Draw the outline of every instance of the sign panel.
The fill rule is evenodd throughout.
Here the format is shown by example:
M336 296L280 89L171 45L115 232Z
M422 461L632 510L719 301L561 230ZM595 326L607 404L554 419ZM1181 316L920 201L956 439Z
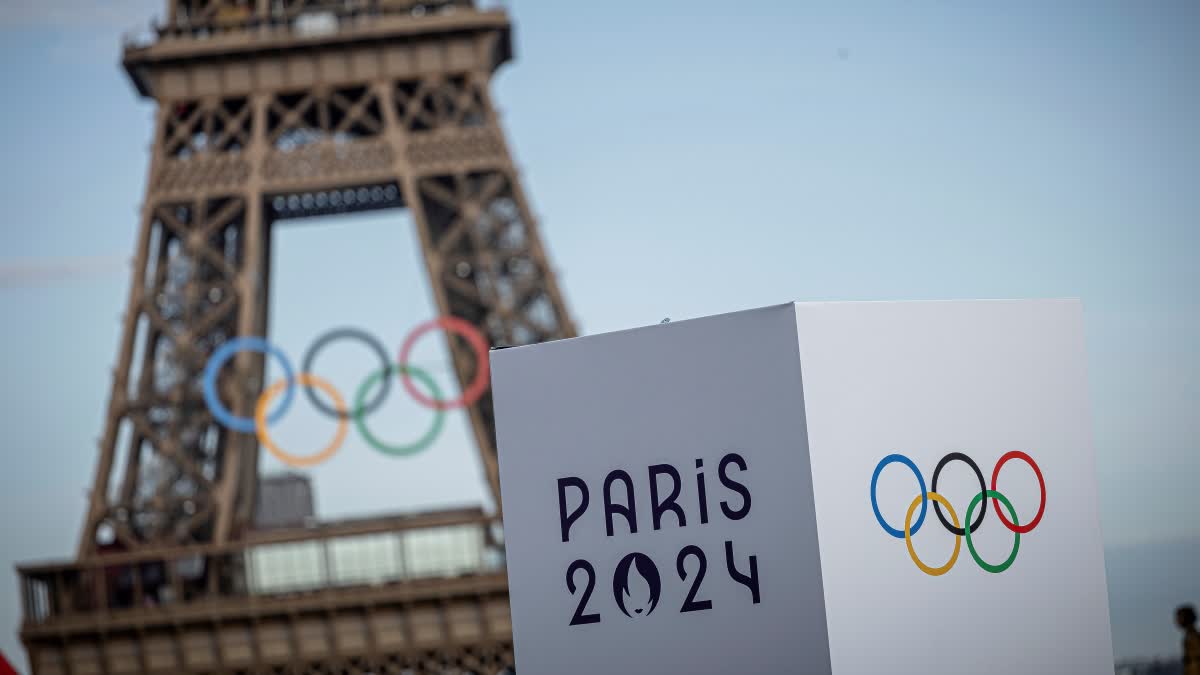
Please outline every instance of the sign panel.
M491 356L516 662L522 675L577 673L744 673L773 671L785 662L806 673L829 673L827 640L805 434L794 310L785 306L496 351Z
M1112 672L1113 658L1089 412L1081 307L1077 301L981 301L906 303L815 303L796 306L832 664L836 673L922 673L933 672L1090 674Z
M1075 303L856 303L783 306L492 352L493 381L516 658L522 673L926 672L935 661L957 671L1095 673L1111 667L1107 606L1084 387L1081 324Z

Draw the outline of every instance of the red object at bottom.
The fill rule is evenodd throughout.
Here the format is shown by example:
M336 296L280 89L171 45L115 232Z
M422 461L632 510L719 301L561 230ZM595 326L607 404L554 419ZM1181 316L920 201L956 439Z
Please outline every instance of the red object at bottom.
M3 652L0 650L0 675L19 675L15 669L6 658Z

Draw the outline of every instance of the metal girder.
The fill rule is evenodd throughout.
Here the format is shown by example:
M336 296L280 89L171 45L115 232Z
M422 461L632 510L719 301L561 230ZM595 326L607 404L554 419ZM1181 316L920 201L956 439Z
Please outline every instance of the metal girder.
M155 90L159 109L131 290L96 475L79 549L81 558L95 553L97 528L109 529L122 548L230 541L250 523L258 448L253 435L229 431L216 423L202 401L200 379L207 359L226 339L266 333L271 224L279 219L400 206L410 208L416 224L437 308L476 325L492 346L522 344L572 336L574 332L489 95L488 84L498 53L507 53L507 26L481 31L469 4L455 3L466 31L422 37L407 23L404 31L419 36L405 42L352 41L305 52L313 65L340 58L347 67L273 76L260 63L281 57L252 51L210 59L203 50L205 39L190 33L170 38L175 51L195 42L195 58L141 63L149 81L165 83ZM224 372L218 387L234 413L249 416L262 384L263 356L242 352ZM500 504L491 397L485 394L468 410L488 484ZM475 356L460 337L446 336L459 381L464 387L475 377ZM220 2L176 2L172 7L190 17L214 17ZM370 26L372 9L389 3L364 3L356 27ZM191 73L173 85L158 71ZM393 20L400 3L394 3L378 20ZM249 81L231 75L241 69L255 74ZM296 7L322 3L287 3L290 21Z
M454 511L338 523L317 528L258 532L252 530L259 450L255 435L230 431L216 422L203 399L201 377L211 353L234 336L267 336L272 224L286 219L406 206L414 217L437 311L474 324L493 348L574 336L574 330L489 94L490 75L511 56L509 20L503 11L476 9L470 0L172 0L155 44L126 46L124 64L139 91L159 104L127 306L94 480L75 562L20 568L24 641L35 673L118 672L216 673L508 673L513 667L511 628L496 516ZM402 552L410 528L461 532L464 526L490 551L466 572L404 570L379 586L331 575L328 559L336 540L394 536ZM301 593L276 592L255 572L257 556L274 546L316 546L325 552L321 578ZM216 387L232 413L249 417L263 386L264 356L242 351L223 370ZM467 408L488 486L501 508L491 395L487 392ZM460 386L465 389L477 372L476 354L459 336L445 336ZM114 541L98 546L101 531Z
M269 551L296 552L298 546L319 548L324 554L380 540L396 544L403 560L405 539L454 530L471 533L481 541L495 521L476 508L331 523L316 529L300 528L259 533L239 543L194 545L109 555L72 563L22 566L20 587L25 619L20 632L35 673L186 673L351 672L498 673L513 667L507 581L499 560L480 556L454 575L438 575L403 562L372 584L349 584L329 568L290 592L273 592L254 581L255 574L242 574L245 560L258 560ZM157 590L155 603L139 603L142 591Z

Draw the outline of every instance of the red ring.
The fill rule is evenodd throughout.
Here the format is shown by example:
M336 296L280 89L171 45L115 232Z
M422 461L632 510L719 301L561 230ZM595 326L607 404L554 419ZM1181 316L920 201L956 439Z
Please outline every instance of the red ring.
M1000 507L999 501L993 497L993 505L998 516L1005 527L1014 533L1025 534L1033 530L1039 523L1044 513L1046 502L1046 488L1043 476L1037 463L1027 454L1021 451L1010 451L1002 456L994 467L991 483L992 490L996 492L998 475L1003 465L1010 459L1020 459L1025 461L1034 471L1039 482L1041 493L1040 504L1036 517L1026 525L1020 526L1015 525L1006 518Z
M489 384L489 372L488 345L483 335L471 324L465 320L450 316L442 316L418 325L408 335L402 345L399 356L400 372L403 386L412 397L426 407L442 410L454 409L474 404L483 394ZM448 401L440 401L429 397L419 390L412 381L407 367L408 357L417 339L425 333L439 327L444 330L458 334L467 340L475 351L476 361L476 375L459 398Z

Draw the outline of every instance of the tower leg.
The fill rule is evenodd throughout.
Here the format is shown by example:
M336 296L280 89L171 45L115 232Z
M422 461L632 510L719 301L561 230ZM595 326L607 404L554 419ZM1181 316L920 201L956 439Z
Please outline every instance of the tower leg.
M81 558L95 552L97 527L106 522L125 549L152 544L178 544L227 541L234 528L234 506L244 474L242 459L255 451L253 435L231 433L218 425L205 405L199 385L208 357L224 341L238 334L254 334L265 322L265 289L260 278L265 268L265 229L261 215L246 207L262 200L235 194L152 205L144 217L129 306L98 465L80 549ZM261 355L241 353L222 379L223 397L235 413L248 417L264 366ZM120 491L110 499L109 479L122 446L127 454Z
M414 81L386 82L376 85L377 97L395 104L383 106L383 118L405 202L413 214L436 304L440 314L460 318L479 328L491 347L520 345L575 336L575 330L547 259L487 91L488 72L476 71L461 74L435 75ZM499 478L491 394L489 390L467 408L487 479L499 511ZM461 389L467 389L479 366L470 346L463 337L448 334L446 338Z
M556 289L548 283L549 268L522 200L511 167L465 173L409 177L405 182L405 200L412 210L437 305L441 314L461 318L480 328L491 347L520 345L573 336L574 331ZM491 392L487 390L468 410L492 495L500 495ZM466 389L476 374L475 354L468 343L459 336L446 335L461 389Z

